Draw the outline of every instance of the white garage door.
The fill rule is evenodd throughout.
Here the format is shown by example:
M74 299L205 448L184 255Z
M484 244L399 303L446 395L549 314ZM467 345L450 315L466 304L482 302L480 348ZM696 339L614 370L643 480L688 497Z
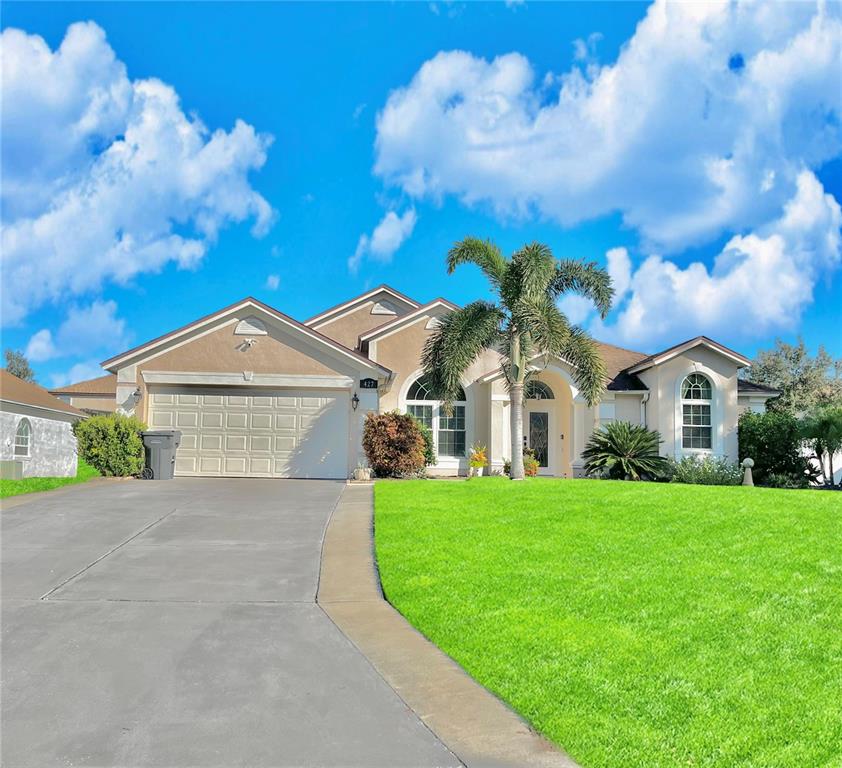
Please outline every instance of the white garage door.
M179 476L205 476L346 478L349 422L348 393L344 391L304 390L285 390L271 391L236 388L154 387L150 393L150 429L176 429L182 432L181 444L177 452L175 474Z

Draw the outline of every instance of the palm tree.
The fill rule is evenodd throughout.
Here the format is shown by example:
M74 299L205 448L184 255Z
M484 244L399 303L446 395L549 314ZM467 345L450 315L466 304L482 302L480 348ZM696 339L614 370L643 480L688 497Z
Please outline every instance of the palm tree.
M511 403L512 479L522 479L524 475L522 450L524 386L531 374L530 361L541 354L563 358L573 366L574 378L590 406L598 401L605 387L605 366L595 343L587 333L571 323L558 308L557 301L564 293L572 292L591 299L603 318L610 310L613 291L608 273L595 264L574 260L556 260L548 246L538 243L526 245L507 258L492 242L469 237L455 244L448 253L447 266L449 275L461 264L474 264L482 270L497 294L497 302L476 301L441 318L440 324L426 341L422 361L430 386L447 407L459 391L463 373L485 349L500 352Z
M834 454L842 449L842 407L826 407L820 409L804 418L799 425L799 431L802 438L813 448L815 456L825 480L826 485L833 488L835 483L833 462ZM828 458L828 468L825 463L825 454Z

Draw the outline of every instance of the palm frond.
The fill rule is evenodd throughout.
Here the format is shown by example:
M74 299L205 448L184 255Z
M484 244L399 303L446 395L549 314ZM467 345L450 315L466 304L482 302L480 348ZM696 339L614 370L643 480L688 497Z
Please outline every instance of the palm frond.
M446 403L452 402L461 388L461 378L465 371L484 349L492 348L499 343L501 336L501 326L505 315L496 305L485 301L476 301L441 317L439 326L426 341L422 354L422 365L430 386L435 396Z
M448 253L447 260L447 267L449 275L461 264L471 263L479 267L494 286L499 287L503 282L509 263L495 244L490 241L472 237L468 237L455 243Z
M605 475L614 479L624 479L639 480L643 477L655 478L661 473L667 461L659 455L660 436L657 431L650 431L646 427L625 422L612 422L594 432L582 454L587 475Z
M555 275L551 285L551 291L556 298L566 293L574 293L589 299L594 303L603 319L611 309L614 292L608 272L594 262L585 262L577 260L560 260L557 265Z
M554 356L561 356L564 345L571 332L571 327L568 320L560 311L552 299L546 294L532 299L522 299L518 304L514 313L516 322L519 327L528 328L533 348Z
M511 308L521 300L534 299L547 294L548 289L555 277L556 271L556 262L549 247L540 243L531 243L516 251L512 256L511 264L502 287L503 301Z
M560 348L559 355L574 366L573 377L590 407L598 402L605 389L606 368L596 343L586 332L576 326L572 326Z

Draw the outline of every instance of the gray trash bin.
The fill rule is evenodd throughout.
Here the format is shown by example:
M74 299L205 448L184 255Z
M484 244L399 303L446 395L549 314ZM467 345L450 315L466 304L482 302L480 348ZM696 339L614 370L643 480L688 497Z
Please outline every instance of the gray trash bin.
M166 480L173 479L176 450L180 444L181 432L173 430L142 431L146 460L146 467L150 469L154 480Z

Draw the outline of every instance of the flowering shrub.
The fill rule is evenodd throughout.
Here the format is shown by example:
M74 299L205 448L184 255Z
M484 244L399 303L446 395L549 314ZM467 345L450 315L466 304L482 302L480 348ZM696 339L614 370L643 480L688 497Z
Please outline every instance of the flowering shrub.
M685 456L679 461L669 458L664 474L665 478L677 483L711 485L740 485L742 478L743 471L738 464L730 462L724 458Z
M377 477L404 477L417 475L423 471L425 464L425 441L418 423L412 416L395 411L381 414L371 413L366 416L363 434L363 448L371 468Z

